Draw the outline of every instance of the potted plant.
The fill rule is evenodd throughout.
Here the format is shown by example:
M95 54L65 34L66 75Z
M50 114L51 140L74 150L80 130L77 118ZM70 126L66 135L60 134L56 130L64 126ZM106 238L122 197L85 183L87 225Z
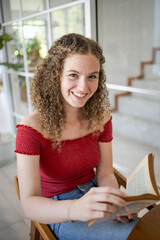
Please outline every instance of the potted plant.
M29 39L26 45L27 52L30 62L30 66L35 65L37 65L37 61L38 63L41 58L39 52L41 48L41 44L38 38L36 36L32 39Z

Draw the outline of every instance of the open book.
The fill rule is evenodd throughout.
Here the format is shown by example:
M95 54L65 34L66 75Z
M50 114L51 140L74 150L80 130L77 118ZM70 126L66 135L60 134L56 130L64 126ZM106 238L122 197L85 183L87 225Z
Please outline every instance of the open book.
M141 210L153 204L159 200L160 200L160 197L158 189L156 183L154 172L154 156L151 152L140 162L136 168L132 173L127 179L126 190L127 197L125 199L127 203L125 207L118 207L118 211L117 215L120 216L127 216L132 213L137 213ZM89 223L89 227L90 226L97 220L94 220ZM113 216L113 218L115 217L117 216Z

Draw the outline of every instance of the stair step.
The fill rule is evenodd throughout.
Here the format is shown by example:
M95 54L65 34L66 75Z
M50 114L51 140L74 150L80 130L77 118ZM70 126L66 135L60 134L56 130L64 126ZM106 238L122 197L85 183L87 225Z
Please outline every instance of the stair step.
M118 111L121 113L126 114L130 116L136 117L148 120L158 122L156 123L160 123L160 102L156 100L147 99L140 97L131 95L129 96L124 96L119 98L118 107Z
M156 60L158 62L156 63L150 65L146 65L144 69L144 73L146 78L156 78L160 77L160 64L158 63L159 62L158 59Z
M143 88L144 87L148 89L155 89L160 90L160 78L156 79L139 79L132 81L132 86L139 87Z
M144 89L156 90L160 90L160 78L156 78L158 79L148 79L136 80L132 81L132 87L134 87ZM149 95L145 95L144 93L143 97L149 99L160 100L160 96ZM139 96L135 93L131 94L134 96Z
M150 145L157 148L160 148L160 124L147 120L142 119L137 117L129 116L126 115L118 112L113 112L112 114L113 120L112 118L113 124L113 132L122 136L128 137L128 138L136 140Z

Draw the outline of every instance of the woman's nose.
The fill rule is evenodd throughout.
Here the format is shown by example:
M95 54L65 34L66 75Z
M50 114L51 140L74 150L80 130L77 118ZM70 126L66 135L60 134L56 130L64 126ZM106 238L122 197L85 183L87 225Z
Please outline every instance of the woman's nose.
M88 89L88 87L86 78L82 77L84 78L79 79L78 85L78 89L82 92L86 92Z

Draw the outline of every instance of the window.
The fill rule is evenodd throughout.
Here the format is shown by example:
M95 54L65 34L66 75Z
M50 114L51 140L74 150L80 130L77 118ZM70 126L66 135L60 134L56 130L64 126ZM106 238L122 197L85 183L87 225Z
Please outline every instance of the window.
M33 111L30 96L30 80L34 75L37 66L46 55L48 50L54 41L61 36L68 33L74 32L89 36L91 32L90 9L90 4L94 0L74 0L76 1L68 0L35 0L33 5L33 0L2 0L2 14L4 17L2 24L6 32L12 36L13 40L7 43L7 58L8 62L13 62L19 65L19 69L17 72L7 69L5 76L5 80L7 88L6 93L10 98L10 111L14 121L14 126L26 115Z

